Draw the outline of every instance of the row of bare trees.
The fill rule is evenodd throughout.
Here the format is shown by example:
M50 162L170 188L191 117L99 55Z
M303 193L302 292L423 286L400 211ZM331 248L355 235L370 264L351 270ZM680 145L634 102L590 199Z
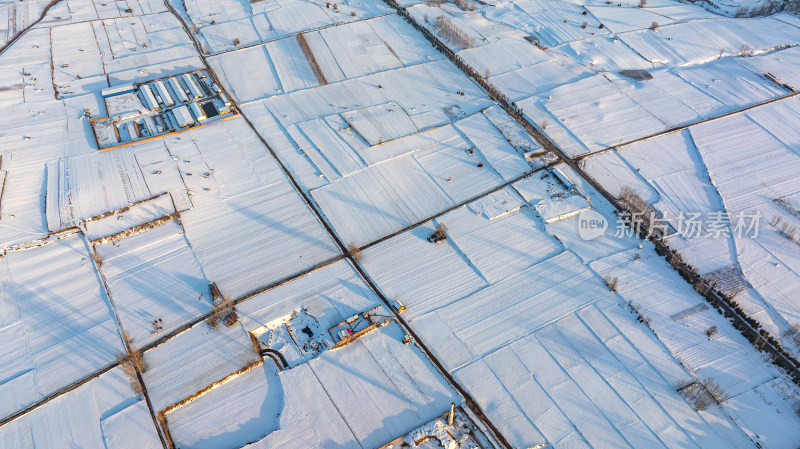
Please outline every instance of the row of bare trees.
M464 11L475 11L475 4L473 0L452 0L458 7ZM440 7L445 2L442 0L426 0L426 5L432 7Z
M445 40L455 45L467 48L475 46L475 40L471 37L463 30L456 25L446 16L440 16L435 19L434 24L437 30L437 33Z

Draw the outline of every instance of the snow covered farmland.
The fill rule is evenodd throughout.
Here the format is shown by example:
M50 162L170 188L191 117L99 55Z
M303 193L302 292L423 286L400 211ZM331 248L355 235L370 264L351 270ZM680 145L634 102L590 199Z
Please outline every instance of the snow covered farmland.
M276 40L302 32L330 27L340 24L359 21L391 13L391 9L381 2L358 0L347 0L340 2L306 1L282 2L271 0L258 0L250 2L244 2L236 0L190 0L183 2L188 20L197 32L201 48L206 54L213 54Z
M724 118L705 123L589 158L585 162L588 171L613 191L631 185L677 226L680 210L706 214L725 209L731 218L723 224L727 231L718 239L704 229L701 236L673 234L668 241L703 277L729 295L791 353L800 354L795 327L800 320L798 305L785 293L795 290L800 280L796 271L798 243L790 230L798 225L797 198L800 189L796 175L800 162L797 137L792 124L798 108L797 99L788 99ZM757 234L738 232L740 217L757 212L762 215Z
M0 1L6 45L0 49L0 199L0 416L0 446L12 448L401 448L795 448L800 439L799 312L793 293L798 283L797 101L800 19L787 13L748 19L721 17L697 5L661 0L642 2L520 0L488 3L393 1L137 1L63 0L50 3ZM142 136L122 147L100 152L90 122L106 115L128 121L129 103L108 96L149 85L160 108L192 104L191 72L232 115L172 134ZM672 220L662 243L615 230L615 211L633 204L667 219L682 211L763 212L759 236L683 239ZM716 303L706 285L727 296ZM201 109L185 115L199 123Z
M301 34L255 47L229 52L209 59L254 125L319 207L342 241L359 246L420 221L432 215L494 189L533 170L523 155L539 147L528 137L512 138L525 132L491 103L482 91L440 55L402 19L392 15ZM265 74L270 83L239 68L244 63Z
M707 283L722 293L757 328L762 328L777 346L791 356L798 357L797 304L787 292L795 290L797 265L797 140L795 134L797 110L795 73L799 23L796 15L783 14L747 19L723 18L700 10L697 6L667 2L611 5L601 2L583 2L579 5L545 1L513 1L499 5L402 2L411 18L456 53L452 56L474 71L558 149L584 170L584 178L591 179L614 197L631 190L669 223L671 235L665 243ZM707 221L716 214L725 213L721 235L704 224L697 237L683 238L681 218L690 213L698 213ZM762 218L756 236L737 234L738 217L758 213ZM469 39L455 39L442 20L456 25Z
M578 3L543 1L506 2L502 8L477 4L465 10L447 2L439 7L402 2L411 18L430 31L453 50L460 59L482 76L544 132L571 157L600 150L723 113L771 100L791 92L763 76L768 72L781 79L792 79L790 67L773 64L783 49L798 45L800 18L787 14L747 19L718 18L696 6L667 1L649 2L642 9L623 2L620 6L594 1ZM434 23L440 16L472 38L469 48L453 40ZM634 79L638 70L647 70L647 81ZM774 67L774 71L760 69L766 65Z
M3 328L2 371L4 380L0 388L2 392L2 415L8 416L35 403L68 385L112 364L123 347L107 298L104 294L85 240L75 232L67 232L34 244L35 248L21 247L10 250L0 262L3 290Z
M536 175L507 190L438 217L435 221L380 243L364 251L362 263L386 295L404 302L409 325L426 341L442 363L478 402L515 448L549 443L557 447L589 446L594 447L689 447L697 446L746 447L752 444L745 435L757 435L759 443L780 447L797 437L797 417L790 412L798 392L783 406L760 410L776 419L791 418L787 426L775 427L760 416L749 416L734 397L750 397L762 388L777 397L795 389L740 334L674 273L646 247L638 250L638 241L605 235L589 245L577 235L576 214L565 214L545 225L543 218L553 206L547 202L564 203L563 190L550 174L544 180ZM679 392L693 383L715 382L724 398L717 407L701 408L693 397L685 401ZM426 238L443 224L448 237L443 243L431 244ZM498 216L486 211L485 203L505 204ZM706 332L713 325L719 331L711 339ZM622 264L619 272L610 269L616 259Z
M219 447L222 441L240 445L253 441L253 447L275 447L282 443L290 447L328 447L332 444L346 446L376 447L440 415L454 401L459 401L456 394L414 345L403 345L403 330L393 321L366 334L351 344L335 350L328 328L354 314L380 304L379 300L347 262L341 261L274 289L255 296L237 306L239 324L226 329L210 329L206 323L200 323L144 354L150 368L145 377L155 410L167 410L164 415L171 436L178 447ZM286 366L268 357L263 360L254 349L249 333L277 319L277 330L287 325L293 339L312 337L322 347L316 350L307 345L277 344L278 337L267 338L282 357L292 361L292 352L312 351L303 362ZM204 387L256 361L257 366L204 392ZM293 317L301 311L308 319L299 325ZM194 395L190 402L181 405L181 400ZM391 316L391 312L383 308L382 315Z

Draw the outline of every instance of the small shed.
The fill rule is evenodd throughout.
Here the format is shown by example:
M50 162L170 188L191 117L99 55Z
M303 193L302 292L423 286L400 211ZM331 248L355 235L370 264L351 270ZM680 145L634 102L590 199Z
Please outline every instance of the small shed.
M570 190L576 187L559 168L552 169L553 174L564 187L566 190Z
M103 98L107 98L128 93L131 93L135 91L135 86L131 84L127 84L129 85L124 85L106 88L101 91Z
M220 91L219 96L225 106L231 106L232 104L231 100L229 98L225 93L221 92Z

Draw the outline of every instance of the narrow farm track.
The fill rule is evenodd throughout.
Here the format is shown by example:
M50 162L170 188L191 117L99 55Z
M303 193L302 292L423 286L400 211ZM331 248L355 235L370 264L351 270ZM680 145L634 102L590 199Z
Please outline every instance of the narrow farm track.
M582 169L580 162L586 155L570 158L551 140L533 124L517 109L508 103L494 86L490 84L476 71L470 67L448 47L429 31L418 23L401 7L393 0L383 0L426 38L438 50L446 56L468 76L485 90L490 97L495 101L546 149L553 153L610 203L617 213L629 213L614 196ZM756 329L753 320L743 314L727 299L713 289L684 262L673 264L676 271L699 291L703 292L703 296L726 317L730 318L734 326L753 344L767 353L776 365L784 369L796 382L800 384L800 363L781 349L774 338L765 331ZM699 121L695 124L722 118L746 110L798 95L800 92L795 92L727 113ZM671 255L671 249L662 241L650 235L649 239L655 246L657 253L663 256ZM628 144L676 131L692 125L684 125L626 143ZM609 151L622 145L598 151ZM646 228L642 235L648 236Z

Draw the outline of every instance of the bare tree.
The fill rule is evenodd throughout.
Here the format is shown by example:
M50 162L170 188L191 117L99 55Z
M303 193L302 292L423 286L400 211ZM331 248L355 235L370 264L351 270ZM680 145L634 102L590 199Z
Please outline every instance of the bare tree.
M647 229L651 234L657 237L662 237L665 232L664 226L656 226L657 222L655 219L657 215L655 208L645 200L631 187L626 185L621 188L618 195L619 201L624 208L635 216Z
M711 404L715 403L719 404L725 401L729 396L716 381L712 377L707 377L691 383L683 387L678 390L697 411L701 411L707 409Z
M459 28L446 16L439 16L434 21L434 25L437 29L438 34L444 39L456 45L467 48L475 45L475 40L471 37L463 30Z
M356 246L355 243L351 242L348 247L348 253L356 262L360 262L361 261L363 256L362 253L361 249Z
M99 269L100 268L102 264L102 260L98 253L97 254L96 250L93 250L91 253L92 258L95 263L97 268Z
M773 217L772 224L778 231L781 235L792 242L800 244L800 237L798 236L796 227L791 225L789 222L785 221L783 217L777 215Z
M123 331L122 338L124 339L127 352L119 355L118 360L134 391L139 395L144 394L144 389L139 380L138 373L142 373L146 371L147 365L138 347L134 345L131 337L128 331Z
M144 394L144 389L139 380L135 370L133 366L123 355L119 361L124 373L128 379L131 386L135 393L140 396Z
M206 322L210 327L215 328L221 321L229 326L236 322L235 306L232 300L225 298L221 298L214 306L206 321Z
M717 404L724 402L729 396L713 378L709 377L703 379L700 381L703 386L708 393Z
M618 281L618 277L613 277L613 279L610 275L606 275L608 276L605 276L604 280L610 292L616 292L617 290Z
M783 337L792 341L795 345L800 346L800 322L797 322L788 329L783 332Z
M693 382L688 385L678 390L694 408L696 411L702 411L708 408L713 402L713 400L706 390L697 382Z
M672 268L676 268L683 262L682 255L676 250L672 250L672 251L668 257L668 261L669 263Z
M475 8L474 3L472 0L454 0L457 6L461 9L465 11L474 11Z

